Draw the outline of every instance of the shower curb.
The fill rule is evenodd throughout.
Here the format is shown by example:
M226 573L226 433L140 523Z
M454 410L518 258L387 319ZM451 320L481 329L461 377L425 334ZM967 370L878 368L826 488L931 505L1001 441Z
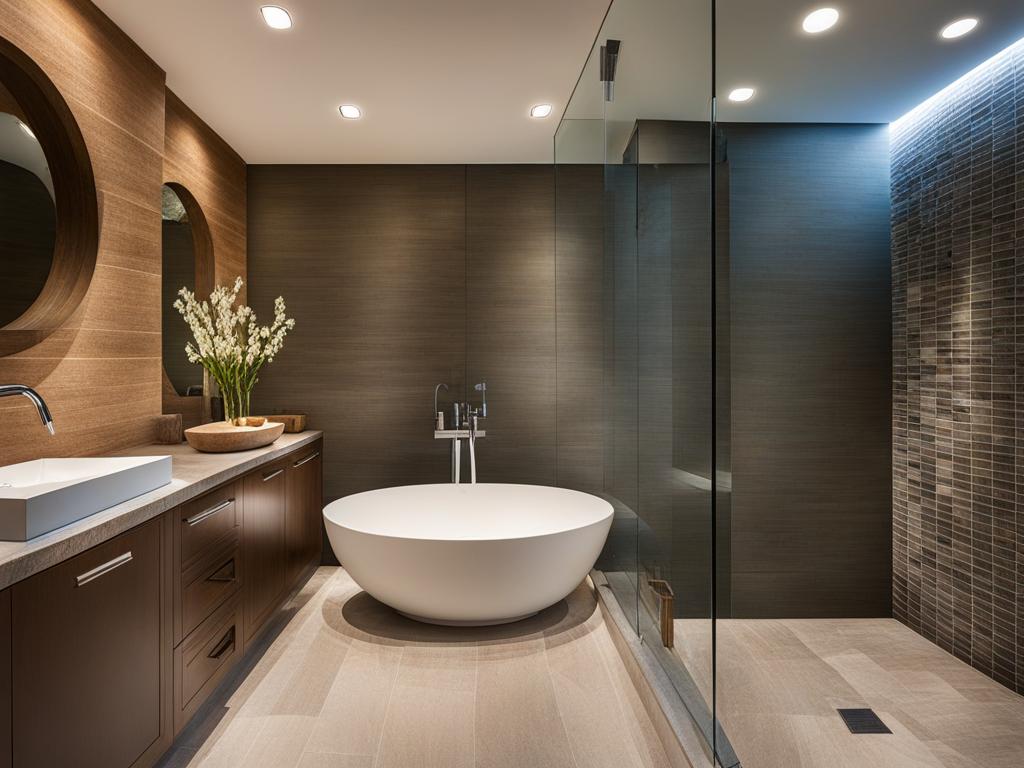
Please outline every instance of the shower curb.
M715 765L708 747L676 693L671 681L648 647L637 637L613 594L603 572L594 569L591 574L602 613L618 652L653 724L673 768L711 768Z

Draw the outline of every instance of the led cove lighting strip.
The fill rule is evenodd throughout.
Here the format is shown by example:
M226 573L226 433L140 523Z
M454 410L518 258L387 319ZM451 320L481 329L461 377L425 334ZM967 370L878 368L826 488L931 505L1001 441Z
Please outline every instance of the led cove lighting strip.
M939 91L897 119L890 123L890 129L899 130L903 124L925 113L939 101L967 81L993 65L1000 59L1019 48L1024 50L1024 37L988 59Z

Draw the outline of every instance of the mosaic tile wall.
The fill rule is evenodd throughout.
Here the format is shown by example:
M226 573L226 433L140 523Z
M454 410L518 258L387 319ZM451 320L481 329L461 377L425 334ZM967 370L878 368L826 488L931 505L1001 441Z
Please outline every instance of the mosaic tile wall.
M1024 64L1024 40L892 126L892 210L894 366L893 435L893 608L895 617L937 644L1008 687L1024 692L1024 438Z

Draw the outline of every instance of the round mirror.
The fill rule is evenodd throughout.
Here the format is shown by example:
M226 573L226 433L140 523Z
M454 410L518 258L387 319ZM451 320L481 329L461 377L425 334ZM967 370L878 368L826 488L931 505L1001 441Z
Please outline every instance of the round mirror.
M17 109L9 95L0 86L0 327L8 325L23 315L42 293L52 267L56 240L56 210L52 179L44 152L24 116L3 109Z
M95 268L99 231L99 215L94 176L82 133L66 102L42 69L18 48L0 36L0 357L30 349L67 324L87 294Z

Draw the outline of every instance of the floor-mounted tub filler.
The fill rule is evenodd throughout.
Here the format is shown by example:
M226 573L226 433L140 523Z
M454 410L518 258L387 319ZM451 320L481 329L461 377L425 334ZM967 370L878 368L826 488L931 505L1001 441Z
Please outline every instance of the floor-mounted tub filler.
M332 549L351 577L370 595L412 619L445 625L483 625L507 623L525 618L565 598L589 573L602 549L612 523L613 507L606 501L585 493L561 488L505 484L439 484L387 488L348 496L329 504L323 512Z

